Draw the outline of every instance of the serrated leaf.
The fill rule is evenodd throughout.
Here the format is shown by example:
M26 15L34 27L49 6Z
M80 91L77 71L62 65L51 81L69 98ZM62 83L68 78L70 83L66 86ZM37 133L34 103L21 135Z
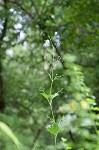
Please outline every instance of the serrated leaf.
M4 123L0 121L0 128L5 134L9 136L19 149L20 149L21 144L20 143L16 136L15 136L10 128Z

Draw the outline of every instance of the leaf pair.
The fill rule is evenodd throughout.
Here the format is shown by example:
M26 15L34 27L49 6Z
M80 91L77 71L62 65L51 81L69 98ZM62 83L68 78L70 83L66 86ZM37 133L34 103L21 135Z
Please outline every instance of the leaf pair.
M58 124L56 123L51 124L53 125L48 125L47 127L47 131L51 133L52 135L57 136L57 135L61 130Z
M57 93L51 95L44 92L41 93L41 94L49 103L50 104L51 104L53 99L59 95L57 91Z

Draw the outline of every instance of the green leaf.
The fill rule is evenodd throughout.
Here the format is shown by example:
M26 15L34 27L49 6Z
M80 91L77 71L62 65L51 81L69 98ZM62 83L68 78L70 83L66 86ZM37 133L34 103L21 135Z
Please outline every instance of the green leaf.
M61 139L64 143L68 140L67 139L62 137Z
M51 95L51 100L52 100L56 97L60 95L58 93L54 93L56 94Z
M0 121L0 128L5 134L9 136L18 148L20 149L21 145L19 141L16 136L15 136L10 128L4 123Z
M52 135L57 136L57 134L61 131L57 123L53 123L52 125L47 126L47 131L51 133Z
M49 95L44 92L40 94L47 100L49 100Z
M50 95L46 94L48 93L42 92L41 94L48 102L52 103L52 100L60 94L57 93Z
M72 149L72 147L68 146L67 149L68 150Z

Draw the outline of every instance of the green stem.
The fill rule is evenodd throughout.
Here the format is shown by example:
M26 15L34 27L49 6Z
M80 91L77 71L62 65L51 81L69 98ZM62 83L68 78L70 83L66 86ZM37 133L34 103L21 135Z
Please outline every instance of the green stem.
M53 67L52 65L51 76L51 80L50 93L50 99L51 97L53 84Z
M52 93L53 81L53 67L52 69L51 80L50 93L50 105L52 116L54 123L55 121L53 112L52 105L52 101L51 97Z
M55 121L54 115L53 111L52 104L50 105L52 116L54 123Z
M51 83L50 90L50 101L51 99L52 89L53 83L53 79L51 79Z
M57 136L58 135L54 136L54 150L56 150L56 142Z

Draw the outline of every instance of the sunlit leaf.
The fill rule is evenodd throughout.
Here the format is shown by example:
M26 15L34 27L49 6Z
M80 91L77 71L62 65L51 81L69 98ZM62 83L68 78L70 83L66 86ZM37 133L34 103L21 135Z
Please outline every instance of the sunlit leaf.
M40 94L47 100L49 99L49 95L44 92Z
M64 143L68 140L67 139L62 137L61 139Z
M51 100L52 100L56 97L60 95L58 93L54 93L56 94L51 95Z

